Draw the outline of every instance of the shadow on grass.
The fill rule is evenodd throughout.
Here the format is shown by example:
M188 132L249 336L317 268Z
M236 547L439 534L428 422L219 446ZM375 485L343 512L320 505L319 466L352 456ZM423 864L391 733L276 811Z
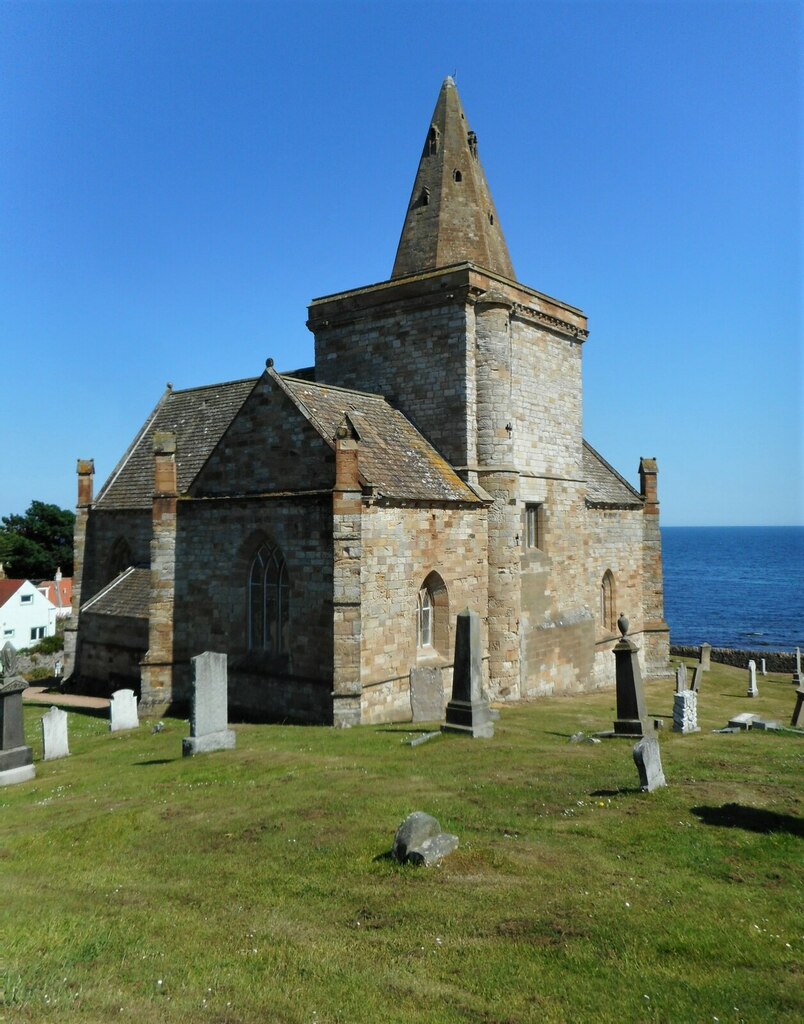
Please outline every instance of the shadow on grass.
M691 808L691 812L700 818L702 822L709 825L732 828L740 828L750 831L767 834L782 832L804 839L804 821L797 817L734 803L730 803L718 807L700 806Z
M172 758L153 759L135 762L133 762L133 766L148 766L169 764L182 759L177 757Z
M624 795L639 794L643 793L640 787L621 787L617 789L603 789L594 791L589 794L589 796L596 797L614 797Z

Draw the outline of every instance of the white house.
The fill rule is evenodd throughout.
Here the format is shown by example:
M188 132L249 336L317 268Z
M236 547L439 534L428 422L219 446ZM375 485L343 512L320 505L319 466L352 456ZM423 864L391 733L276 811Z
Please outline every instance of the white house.
M0 648L9 640L16 649L27 647L56 632L57 607L28 580L0 579Z

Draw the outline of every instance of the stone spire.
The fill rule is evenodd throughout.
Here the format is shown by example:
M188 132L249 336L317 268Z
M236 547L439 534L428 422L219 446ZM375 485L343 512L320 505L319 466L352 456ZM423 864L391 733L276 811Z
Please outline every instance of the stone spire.
M415 181L392 272L392 279L468 261L507 278L516 278L478 154L477 137L470 129L465 117L454 81L448 76L443 83L428 132Z

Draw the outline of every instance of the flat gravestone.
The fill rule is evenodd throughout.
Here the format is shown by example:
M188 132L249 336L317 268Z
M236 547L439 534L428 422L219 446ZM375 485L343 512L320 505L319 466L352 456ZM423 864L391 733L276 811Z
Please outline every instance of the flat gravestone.
M51 760L69 756L68 739L68 713L56 707L52 707L41 719L43 744L43 760Z
M191 735L182 741L182 754L187 756L227 749L235 749L236 733L228 728L228 688L227 655L223 653L205 652L191 659L193 682L191 725Z
M711 652L712 648L710 644L706 643L701 645L700 658L700 664L702 671L710 671Z
M482 673L480 635L480 616L467 609L457 616L452 698L446 707L446 723L441 727L443 731L459 733L477 738L493 738L494 724L487 701L482 699L481 688Z
M22 694L29 684L20 677L5 673L0 682L0 787L34 779L35 775L32 749L25 744L23 723ZM16 668L16 653L10 642L3 651L3 670L13 657L14 661L11 672Z
M753 724L760 716L751 713L745 712L731 718L728 723L728 728L738 728L743 730L747 730L751 728Z
M653 735L646 735L633 747L633 758L638 770L642 792L651 792L658 788L666 786L666 781L662 769L658 738Z
M413 723L439 721L444 718L444 692L441 668L435 667L411 668L410 677L410 692L412 719Z
M112 694L110 705L110 731L122 731L139 727L137 707L137 697L132 689L121 689Z
M685 734L693 733L700 731L697 722L697 694L692 688L681 693L676 693L674 697L673 720L673 730Z
M759 696L756 679L756 666L755 661L749 659L748 666L748 683L747 696L754 698L755 697Z

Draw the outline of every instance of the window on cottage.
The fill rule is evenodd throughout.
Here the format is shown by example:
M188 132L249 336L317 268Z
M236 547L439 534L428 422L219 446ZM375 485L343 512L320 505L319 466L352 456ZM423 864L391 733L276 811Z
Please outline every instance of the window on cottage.
M20 596L20 600L21 604L29 604L33 602L33 594L24 594Z
M604 629L611 633L615 632L615 596L614 577L610 570L607 570L602 579L600 591L600 610L601 624Z
M525 543L527 548L544 549L544 507L542 503L528 503L525 507Z
M251 564L248 591L248 645L250 650L260 650L272 654L285 654L288 649L288 630L289 590L285 560L279 548L267 544L260 547Z
M12 628L8 629L4 629L4 634L3 634L5 638L12 637L15 635L15 630Z
M45 627L35 627L30 629L30 639L33 640L43 639L45 636Z

